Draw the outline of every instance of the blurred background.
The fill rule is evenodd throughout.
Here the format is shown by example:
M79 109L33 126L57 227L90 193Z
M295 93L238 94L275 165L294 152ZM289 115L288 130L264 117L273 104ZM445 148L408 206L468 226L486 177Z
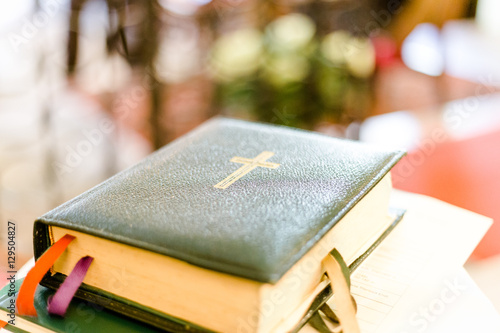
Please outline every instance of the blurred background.
M134 163L213 116L220 115L298 127L343 137L407 149L409 153L393 172L394 187L432 196L497 220L467 265L468 271L500 310L500 288L496 287L500 269L500 134L500 2L492 0L289 0L0 0L0 202L1 244L6 244L7 220L17 223L17 263L19 267L32 256L32 224L36 217L79 194ZM6 268L6 256L1 255L0 267Z

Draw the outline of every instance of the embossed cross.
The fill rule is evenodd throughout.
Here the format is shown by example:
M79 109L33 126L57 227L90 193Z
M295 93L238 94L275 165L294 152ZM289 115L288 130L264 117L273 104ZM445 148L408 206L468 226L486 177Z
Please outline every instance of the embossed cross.
M233 157L230 161L232 162L244 164L244 165L231 174L226 178L214 186L215 188L225 189L242 177L253 170L258 167L262 167L274 169L279 168L280 164L268 162L265 161L274 155L274 152L264 151L254 158L253 159L240 157Z

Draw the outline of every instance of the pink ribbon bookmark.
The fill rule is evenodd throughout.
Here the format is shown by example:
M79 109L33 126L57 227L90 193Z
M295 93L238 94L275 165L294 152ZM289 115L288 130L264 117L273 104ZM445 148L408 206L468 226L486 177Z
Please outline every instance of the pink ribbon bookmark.
M64 317L68 307L77 290L83 281L86 274L94 258L86 255L79 260L71 272L60 286L56 293L48 299L48 304L47 309L50 314Z

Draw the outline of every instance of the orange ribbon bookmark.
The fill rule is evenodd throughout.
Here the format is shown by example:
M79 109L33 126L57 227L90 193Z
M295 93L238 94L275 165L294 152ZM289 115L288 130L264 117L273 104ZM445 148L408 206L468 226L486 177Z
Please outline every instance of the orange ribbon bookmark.
M18 313L21 315L34 316L38 316L34 306L34 295L37 287L43 277L65 250L69 244L75 237L71 235L66 234L49 248L38 260L33 268L29 271L20 288L16 304Z

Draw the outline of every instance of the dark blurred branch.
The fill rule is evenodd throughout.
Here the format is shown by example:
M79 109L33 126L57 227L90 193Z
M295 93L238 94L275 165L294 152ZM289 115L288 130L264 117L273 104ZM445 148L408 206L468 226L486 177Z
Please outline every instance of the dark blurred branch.
M80 14L83 6L86 0L71 0L71 8L69 22L69 27L67 47L67 72L70 76L74 74L77 63L78 45L79 24L80 18Z
M144 52L143 55L144 56L143 60L146 73L150 82L151 87L150 96L151 100L150 121L151 132L153 147L156 150L163 146L165 142L163 140L164 136L163 129L161 122L162 108L163 103L162 98L162 86L157 77L155 62L159 44L159 34L161 22L159 17L160 9L157 1L145 1L144 3L146 15L146 18L143 23L143 43L142 48Z

